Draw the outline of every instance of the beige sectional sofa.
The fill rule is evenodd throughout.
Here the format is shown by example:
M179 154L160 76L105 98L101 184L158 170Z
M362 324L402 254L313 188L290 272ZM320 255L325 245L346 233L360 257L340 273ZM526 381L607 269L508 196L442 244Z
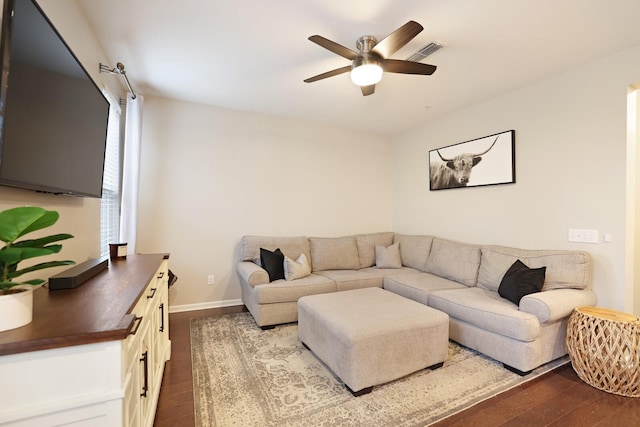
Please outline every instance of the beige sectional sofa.
M405 235L385 232L335 238L243 236L240 245L240 261L237 266L242 290L242 300L259 326L265 328L273 325L297 321L297 301L301 296L369 287L379 287L447 313L450 318L450 339L488 355L516 372L526 372L566 354L565 337L568 318L575 307L596 304L596 294L589 288L590 258L587 252L559 250L527 250L498 246L465 244L432 236ZM531 268L547 267L542 291L523 296L518 305L498 295L498 288L505 274L517 259ZM298 279L269 281L269 275L260 265L260 248L272 251L279 248L286 257L296 259L303 253L311 265L311 275ZM394 263L394 252L399 252L398 260ZM381 258L386 268L378 268Z

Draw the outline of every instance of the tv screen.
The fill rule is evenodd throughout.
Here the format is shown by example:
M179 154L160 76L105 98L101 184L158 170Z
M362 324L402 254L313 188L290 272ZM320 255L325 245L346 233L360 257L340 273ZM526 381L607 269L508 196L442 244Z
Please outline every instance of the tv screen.
M101 198L109 103L36 2L32 0L5 0L2 24L1 58L2 64L0 111L0 184L45 192Z

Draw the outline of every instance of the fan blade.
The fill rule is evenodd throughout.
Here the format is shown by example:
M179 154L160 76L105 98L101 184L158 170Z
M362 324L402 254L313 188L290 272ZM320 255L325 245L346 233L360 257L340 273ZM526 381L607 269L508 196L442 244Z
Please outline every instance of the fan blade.
M410 74L430 75L435 72L437 67L433 65L416 62L401 60L385 59L382 66L384 71L393 73Z
M326 49L343 57L347 59L352 60L356 58L358 54L350 49L330 40L318 35L314 35L307 38L311 41Z
M371 85L367 86L361 86L361 89L363 96L367 96L373 94L375 90L375 85Z
M387 58L404 46L423 30L423 27L415 21L409 21L382 40L375 45L372 50L383 58Z
M351 65L347 66L332 70L312 77L305 79L304 82L309 83L342 74L351 70Z

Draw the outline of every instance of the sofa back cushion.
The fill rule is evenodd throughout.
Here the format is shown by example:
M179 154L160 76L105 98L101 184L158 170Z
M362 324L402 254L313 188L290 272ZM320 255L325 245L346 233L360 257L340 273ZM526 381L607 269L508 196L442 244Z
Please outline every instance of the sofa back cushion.
M240 257L241 261L252 261L259 264L260 256L260 248L268 249L269 251L273 251L279 247L285 256L296 260L300 254L304 254L310 261L310 247L308 238L303 236L297 237L284 237L262 236L256 236L246 235L241 238L240 247Z
M463 284L472 287L476 285L481 255L481 249L477 246L447 240L434 237L430 253L425 266L425 271Z
M394 243L399 243L401 259L404 266L410 267L421 271L425 271L425 265L430 253L433 240L433 236L419 235L406 235L396 234L394 238Z
M359 234L354 236L356 242L360 265L360 268L365 268L374 266L376 262L375 246L381 246L388 247L394 243L394 232L379 232L381 233Z
M584 289L589 287L590 257L588 253L580 251L556 250L530 250L491 245L482 248L482 255L478 278L478 286L490 290L497 291L501 281L507 271L514 262L519 259L530 268L546 267L545 281L542 290L569 288Z
M355 236L347 236L345 237L330 238L314 237L309 238L311 254L311 259L312 271L333 270L360 269L360 262Z

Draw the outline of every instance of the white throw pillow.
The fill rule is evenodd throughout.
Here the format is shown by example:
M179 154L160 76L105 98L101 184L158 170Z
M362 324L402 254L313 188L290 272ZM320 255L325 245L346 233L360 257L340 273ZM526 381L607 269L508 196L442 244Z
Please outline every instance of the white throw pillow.
M311 275L311 270L310 265L304 253L298 257L295 261L290 258L285 256L284 262L284 266L285 280L289 281L305 277Z
M377 268L402 268L402 263L400 254L399 243L396 243L387 247L381 246L375 246L376 264Z

